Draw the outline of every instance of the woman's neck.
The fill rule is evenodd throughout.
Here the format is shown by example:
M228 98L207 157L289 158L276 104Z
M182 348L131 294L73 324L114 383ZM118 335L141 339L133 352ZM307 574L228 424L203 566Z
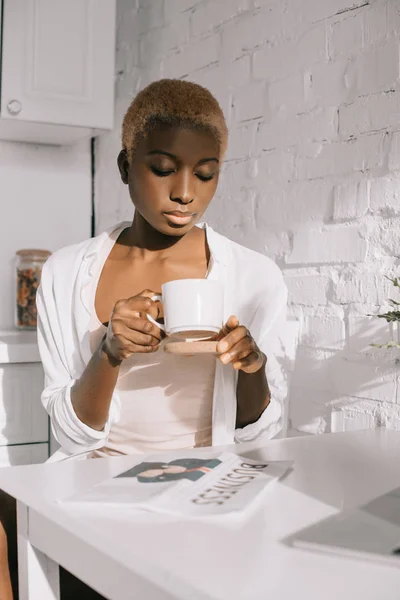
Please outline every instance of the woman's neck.
M174 255L188 252L190 247L204 238L204 232L195 227L186 234L182 236L168 236L157 231L135 210L134 218L131 226L124 231L117 243L123 246L127 246L128 254L145 259L155 255L160 259Z

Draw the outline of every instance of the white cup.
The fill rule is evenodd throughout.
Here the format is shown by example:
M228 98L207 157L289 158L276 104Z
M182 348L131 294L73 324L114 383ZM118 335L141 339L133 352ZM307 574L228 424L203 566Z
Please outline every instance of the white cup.
M148 314L147 318L170 336L188 339L207 339L212 337L220 331L223 325L223 288L221 284L215 281L206 279L183 279L168 282L162 285L162 295L153 295L152 300L162 302L164 310L164 325L157 322Z

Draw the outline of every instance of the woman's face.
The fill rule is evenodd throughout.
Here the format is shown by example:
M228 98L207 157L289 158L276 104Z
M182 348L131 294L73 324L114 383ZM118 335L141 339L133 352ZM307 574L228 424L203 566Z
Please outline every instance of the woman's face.
M200 219L215 194L219 177L219 145L209 132L186 128L159 125L145 139L140 142L130 165L125 152L121 152L118 158L118 163L123 181L128 184L131 198L136 209L153 228L164 235L173 236L181 236L188 232Z

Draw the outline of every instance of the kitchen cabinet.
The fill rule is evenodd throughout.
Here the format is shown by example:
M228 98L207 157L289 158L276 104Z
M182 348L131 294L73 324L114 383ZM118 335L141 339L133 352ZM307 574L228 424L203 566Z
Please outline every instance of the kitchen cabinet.
M44 375L37 348L35 332L2 332L0 336L0 466L5 466L43 462L49 457L49 421L48 416L41 403L40 397L43 389Z
M95 135L113 127L114 102L115 24L116 0L22 0L2 0L1 35L2 39L1 80L0 139L41 143L64 144Z
M3 467L42 463L46 461L48 457L48 443L42 443L40 444L32 444L12 446L6 446L0 447L0 467Z

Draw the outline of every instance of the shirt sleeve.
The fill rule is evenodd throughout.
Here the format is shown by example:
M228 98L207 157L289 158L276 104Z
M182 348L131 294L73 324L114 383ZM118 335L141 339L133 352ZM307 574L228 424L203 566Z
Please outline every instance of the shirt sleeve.
M41 397L42 403L49 415L53 434L63 451L70 455L101 448L105 443L112 425L118 421L120 412L120 401L115 393L112 399L108 419L102 431L95 430L83 423L77 416L71 403L71 390L76 381L69 371L64 349L65 342L59 320L60 316L55 301L53 289L53 279L49 259L44 266L36 300L38 315L38 345L45 376L44 389Z
M287 289L282 278L281 283L271 299L271 292L263 297L260 303L249 329L261 351L267 356L266 373L271 395L271 399L269 404L257 421L235 431L235 442L244 442L263 437L270 439L276 436L284 428L285 410L285 401L287 394L287 385L282 363L279 356L280 335L283 331L286 323L287 301Z

